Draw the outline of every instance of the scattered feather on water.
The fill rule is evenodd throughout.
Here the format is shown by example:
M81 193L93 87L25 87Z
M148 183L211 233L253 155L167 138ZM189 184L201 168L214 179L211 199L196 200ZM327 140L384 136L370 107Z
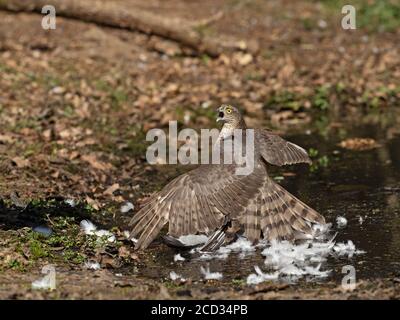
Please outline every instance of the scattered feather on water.
M100 264L98 262L92 261L89 261L85 262L84 266L86 269L93 270L99 270L100 268Z
M309 236L309 240L310 239L314 239L324 241L322 240L327 240L327 237L329 237L331 226L332 228L332 224L331 223L328 223L324 224L315 224L312 226L313 232L311 238Z
M97 230L97 228L91 221L87 220L82 220L80 224L81 229L83 230L86 235L95 235L99 238L103 238L107 240L109 242L115 242L116 238L115 237L110 231L104 230Z
M234 252L235 253L239 253L239 258L243 258L250 254L255 252L257 247L263 247L268 243L265 241L261 241L256 245L254 245L248 240L244 237L239 237L236 241L225 246L221 246L217 251L213 252L203 253L199 258L200 260L223 259L227 259L230 254ZM199 252L198 248L194 248L190 253L194 253Z
M211 260L216 257L208 253L204 253L198 258L201 260ZM191 253L194 253L192 250Z
M235 252L254 252L256 249L254 245L248 240L244 237L239 237L236 241L232 243L222 247L220 247L224 249L222 250L229 250Z
M107 239L108 242L115 242L116 238L115 237L110 231L104 230L98 230L94 233L97 237Z
M337 243L333 248L334 251L337 255L342 256L347 256L350 258L354 256L352 255L356 255L365 253L365 251L361 250L357 250L354 244L351 240L348 240L347 243Z
M284 278L289 280L297 280L306 276L308 280L314 278L324 278L328 277L332 270L321 270L323 264L329 256L346 256L351 257L356 254L365 253L360 250L356 250L355 245L350 240L346 243L339 243L335 244L334 237L330 241L324 242L312 241L308 241L301 244L293 244L287 241L278 242L273 240L270 245L261 252L266 257L264 262L268 269L276 271L273 273L263 273L260 268L256 269L256 273L250 275L247 279L247 284L255 284L276 278Z
M286 241L260 241L258 244L254 245L244 237L240 237L234 242L228 245L223 246L214 252L203 253L199 256L198 260L226 259L230 254L235 253L239 254L239 258L243 258L247 255L252 254L259 248L263 249L261 253L265 258L264 263L267 269L264 273L257 265L254 272L247 277L247 284L257 284L264 281L280 279L285 279L285 281L294 282L302 278L309 280L328 277L333 270L324 270L324 264L330 256L336 257L341 256L351 257L354 255L363 253L363 251L356 249L354 244L350 240L346 243L335 243L336 233L334 236L329 232L331 224L322 225L314 226L314 232L313 239L308 239L296 244ZM209 269L201 268L202 274L209 279L214 278ZM199 253L198 248L189 251L192 253ZM219 278L221 275L217 271L215 277Z
M322 271L320 270L321 266L321 262L318 266L314 267L310 266L306 266L305 269L305 271L310 275L319 278L324 278L328 277L332 270L328 270Z
M320 277L324 277L328 275L330 271L321 271L321 262L325 261L330 253L334 245L334 241L322 242L313 242L309 241L302 244L296 245L286 241L278 242L272 241L270 246L263 250L262 254L265 256L265 264L270 268L274 269L282 276L287 276L302 277L308 275Z
M138 240L135 238L130 236L130 232L128 231L124 231L123 233L126 239L127 239L133 242L133 243L137 243Z
M239 237L236 241L232 243L225 246L220 247L215 253L217 258L222 259L226 259L231 252L234 252L239 253L239 258L243 258L252 253L256 251L255 247L250 241L243 237Z
M179 253L174 256L174 260L175 262L180 261L185 261L185 259L186 258L182 257Z
M200 268L200 270L204 277L204 279L209 280L218 280L222 279L223 276L222 273L218 272L211 272L209 266L206 267L208 268L204 268L202 265Z
M90 235L91 235L95 232L97 228L96 227L91 221L87 220L83 220L80 222L80 226L82 230L83 230L85 234Z
M75 207L76 205L76 203L74 199L65 199L67 200L63 201L71 207Z
M254 266L256 273L250 274L247 278L246 283L249 285L256 285L265 281L275 280L278 279L279 275L279 272L270 273L266 273L262 272L259 266Z
M347 220L346 218L342 216L338 216L336 219L337 226L340 228L342 228L346 226L347 224Z
M265 264L268 269L274 272L267 273L263 272L259 267L255 267L256 273L250 274L247 279L247 285L257 284L264 281L275 280L279 278L292 282L304 277L308 280L319 278L326 278L331 274L332 270L323 270L323 264L329 256L342 256L346 255L350 256L363 253L361 250L356 250L354 245L350 240L346 244L342 243L335 244L333 236L329 241L324 242L315 240L306 242L299 244L295 244L285 241L279 242L273 241L261 252L265 257Z
M130 202L125 202L121 207L120 209L121 213L126 213L134 209L134 205Z
M184 281L186 281L186 279L182 277L182 276L173 271L171 271L170 274L170 279L173 281L179 280Z

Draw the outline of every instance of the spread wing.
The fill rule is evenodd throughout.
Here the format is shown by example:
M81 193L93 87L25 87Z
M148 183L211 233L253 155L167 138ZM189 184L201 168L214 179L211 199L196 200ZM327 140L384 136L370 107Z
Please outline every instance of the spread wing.
M133 227L131 237L139 238L135 248L141 249L146 248L154 239L165 225L169 222L169 235L176 237L183 235L201 233L209 234L223 225L225 215L235 216L244 211L249 201L262 184L266 173L265 166L259 163L255 167L253 173L241 176L235 174L235 165L203 165L191 171L176 178L167 185L158 193L152 196L145 205L132 219L130 223Z
M312 162L307 153L304 149L290 142L285 140L279 136L273 133L266 130L256 130L256 139L261 155L268 163L279 166L300 163L306 163L311 164Z

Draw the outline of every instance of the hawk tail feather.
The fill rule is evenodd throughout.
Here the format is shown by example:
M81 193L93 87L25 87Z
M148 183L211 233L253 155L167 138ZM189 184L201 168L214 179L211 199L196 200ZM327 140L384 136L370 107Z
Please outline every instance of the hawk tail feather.
M325 224L325 219L316 211L298 199L282 187L270 179L261 191L258 197L252 200L241 217L238 222L244 231L244 236L253 243L262 238L266 239L270 241L275 240L281 241L285 240L289 241L293 241L297 239L304 239L314 235L312 224ZM234 219L226 223L219 229L214 232L207 242L201 249L201 251L215 251L222 245L227 243L227 225L234 222Z
M262 233L262 237L269 240L285 240L292 241L303 236L313 236L312 224L325 224L325 219L316 211L298 199L282 187L270 179L260 192L260 196L255 199L247 208L241 219L241 223L244 228L244 234L249 240L253 242L260 239Z
M159 204L153 205L143 207L134 217L129 224L134 227L133 228L130 234L130 238L135 238L139 236L138 240L135 246L135 249L143 249L147 248L149 244L153 241L164 226L168 221L168 217L165 216L165 213L162 207L166 206L166 203Z

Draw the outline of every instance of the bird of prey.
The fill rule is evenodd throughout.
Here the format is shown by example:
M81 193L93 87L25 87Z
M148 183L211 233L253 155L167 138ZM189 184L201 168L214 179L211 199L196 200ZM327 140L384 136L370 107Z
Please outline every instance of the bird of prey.
M325 224L324 217L295 197L269 177L267 173L267 163L279 166L301 163L312 163L304 149L265 129L254 129L255 159L254 169L249 175L236 175L237 164L204 164L174 179L159 192L151 196L143 207L135 214L130 223L133 228L130 235L133 238L138 238L135 249L145 249L155 239L163 227L168 224L168 237L175 238L191 234L205 234L211 237L203 248L206 252L215 250L234 234L242 231L245 237L253 242L263 239L280 241L284 240L293 241L299 238L306 238L313 235L313 224ZM246 124L238 109L230 105L222 105L218 110L217 122L224 122L219 138L226 139L233 135L235 129L247 129Z

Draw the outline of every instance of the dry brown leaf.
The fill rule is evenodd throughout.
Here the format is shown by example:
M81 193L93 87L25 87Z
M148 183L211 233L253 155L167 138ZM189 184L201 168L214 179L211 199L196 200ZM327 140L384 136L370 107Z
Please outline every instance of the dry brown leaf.
M102 256L101 259L101 265L106 268L109 269L114 269L120 267L120 262L113 258L109 256Z
M126 258L130 256L130 252L128 248L126 246L122 246L118 249L118 253L119 257L124 258Z
M92 145L96 144L96 140L92 138L87 138L81 141L77 142L76 146L79 147L83 147L88 145Z
M235 53L234 59L241 65L246 65L250 64L253 60L253 56L251 54L241 53L237 53L236 55Z
M125 201L125 199L121 196L115 196L111 199L114 201L121 203Z
M371 138L350 138L340 142L339 145L341 147L350 150L354 150L358 151L369 150L375 148L379 146L375 140Z
M86 199L85 199L88 204L92 206L95 210L99 210L101 206L99 202L98 201L93 199L88 196L86 196Z
M72 151L69 155L69 159L72 160L73 160L79 157L80 155L81 154L77 151Z
M67 139L71 138L73 139L77 137L82 134L82 129L80 128L70 128L63 130L59 132L60 137L63 139Z
M4 135L0 134L0 143L11 143L13 142L13 138L12 137L8 135Z
M111 195L120 188L120 185L117 183L116 183L112 185L105 190L103 194L107 195Z
M92 154L88 154L90 155L82 155L82 160L89 163L92 167L96 169L105 171L111 169L112 167L112 165L108 163L103 162L99 160L98 160L96 156Z
M12 159L12 160L16 165L18 168L22 168L26 167L30 165L30 161L27 159L20 157L15 157L13 158Z
M43 131L42 135L43 137L46 141L50 141L52 136L52 131L51 129L47 129Z

